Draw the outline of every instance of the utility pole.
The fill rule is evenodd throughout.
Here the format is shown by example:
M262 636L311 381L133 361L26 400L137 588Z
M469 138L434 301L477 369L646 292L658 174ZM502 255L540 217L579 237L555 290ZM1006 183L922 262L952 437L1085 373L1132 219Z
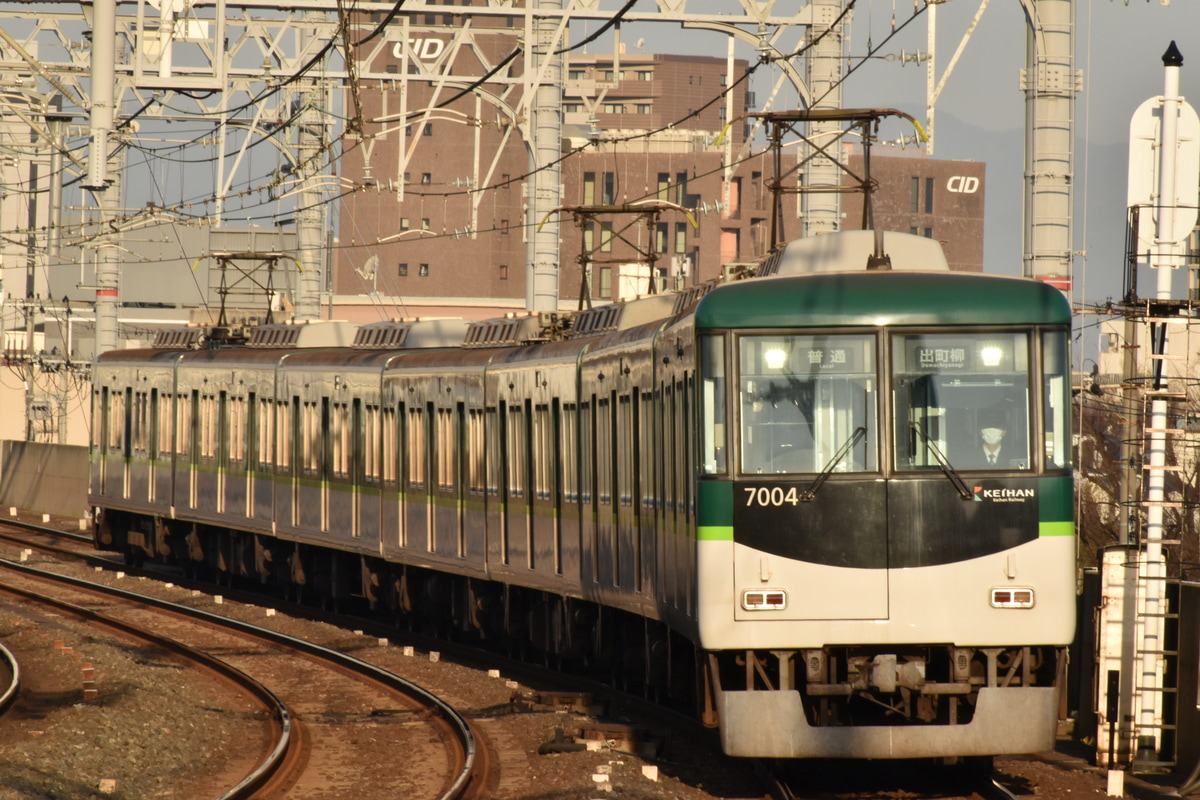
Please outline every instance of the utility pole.
M302 266L295 306L295 319L300 320L315 320L320 318L321 293L324 287L325 241L324 235L326 212L324 202L325 196L320 184L324 161L323 149L326 143L324 118L319 109L320 79L305 77L306 86L297 99L300 109L297 157L301 188L299 205L294 214L298 240L299 262ZM323 12L311 11L305 14L304 36L314 45L319 41L320 29L314 26L325 18Z
M1074 114L1074 94L1082 88L1082 74L1074 68L1074 0L1020 0L1027 16L1026 66L1022 71L1022 87L1026 96L1025 133L1025 179L1023 245L1023 275L1048 282L1068 294L1072 286L1072 249Z
M116 0L97 0L93 4L91 75L90 137L88 171L83 187L93 192L101 226L117 219L119 206L119 192L110 182L108 176L109 140L113 130L116 75ZM95 351L97 355L116 348L118 343L119 275L119 250L108 241L117 235L113 232L99 234L96 244L95 302L96 318Z
M805 167L804 192L802 196L803 233L805 237L842 230L840 188L842 174L836 157L840 155L842 126L836 121L809 121L807 125L805 155L810 159ZM843 92L842 81L845 52L843 31L851 15L843 12L843 0L812 0L813 21L809 31L811 43L805 57L805 80L813 98L809 111L838 109L842 108ZM820 153L821 148L833 148L832 157ZM781 241L793 238L783 229Z
M533 140L529 148L529 169L526 224L528 261L526 292L526 307L533 311L555 311L558 306L559 221L554 211L561 205L562 111L562 55L554 53L556 22L545 16L536 13L531 20L533 29L529 34L533 43L530 76L537 80L536 90L531 88L537 100L530 106ZM536 0L537 10L561 9L561 0Z

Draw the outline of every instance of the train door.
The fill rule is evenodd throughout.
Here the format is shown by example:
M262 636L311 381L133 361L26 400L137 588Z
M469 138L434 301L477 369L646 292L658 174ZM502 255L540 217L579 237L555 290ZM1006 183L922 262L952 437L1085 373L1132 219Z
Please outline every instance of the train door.
M463 553L461 434L464 405L459 403L452 407L440 407L431 410L436 414L433 458L436 481L434 502L431 512L434 516L432 527L434 538L432 549L441 556L461 557Z
M385 388L378 411L379 461L377 469L380 498L378 524L379 538L379 553L386 557L397 551L400 543L400 524L401 516L399 512L400 494L397 478L400 447L396 408L387 405L389 392Z
M596 512L594 526L596 573L599 584L605 588L620 584L619 566L620 562L619 544L616 527L617 507L616 502L617 467L615 452L617 445L615 419L616 395L615 391L607 395L598 395L596 399L595 418Z
M188 433L188 459L187 464L188 478L189 508L195 509L199 506L198 485L198 479L200 455L200 390L192 390L186 406Z
M599 549L597 525L598 509L595 502L598 495L596 480L596 435L595 422L596 394L581 400L579 412L579 501L581 561L581 575L594 584L599 581Z
M787 619L883 619L888 617L888 543L887 488L878 464L879 422L876 338L873 334L770 335L742 336L735 340L737 372L738 458L733 500L735 583L740 598L734 616L744 619L768 609Z
M528 416L525 405L521 403L507 404L506 436L506 460L507 496L504 506L505 512L503 563L511 567L519 565L528 567L530 562L531 511L529 466L530 462L530 441Z
M462 555L471 559L473 564L477 564L486 555L486 505L487 495L486 460L487 456L485 418L484 408L467 408L466 413L466 425L464 445L464 518Z
M430 509L432 502L432 495L430 470L432 465L428 415L432 412L432 404L424 404L418 401L408 405L405 436L406 442L404 504L404 547L409 548L419 547L425 552L432 552L433 546Z
M132 425L133 403L134 398L132 388L127 388L124 393L121 414L121 432L119 445L122 459L122 490L121 497L128 500L131 496L132 446Z
M215 437L215 451L216 473L215 477L216 509L218 514L224 514L226 510L228 473L231 465L230 440L230 417L229 399L226 391L222 390L218 393L216 413L216 423L217 429L213 432Z
M616 397L616 428L614 440L614 453L616 480L615 505L617 524L614 540L614 559L616 571L613 583L629 591L640 592L640 514L637 453L639 411L635 401L639 394L635 386L629 393L621 394Z
M157 475L159 435L158 427L159 413L159 392L156 388L150 390L149 403L144 424L145 434L147 438L145 450L146 464L146 499L151 505L157 501Z
M255 518L256 472L260 457L259 407L257 393L250 392L244 402L245 426L243 451L244 467L244 514L247 519Z
M557 399L553 405L546 403L526 404L526 410L530 415L531 431L531 537L528 556L529 568L538 570L545 577L561 572L560 530L561 518L558 485L560 469L557 426L559 421Z

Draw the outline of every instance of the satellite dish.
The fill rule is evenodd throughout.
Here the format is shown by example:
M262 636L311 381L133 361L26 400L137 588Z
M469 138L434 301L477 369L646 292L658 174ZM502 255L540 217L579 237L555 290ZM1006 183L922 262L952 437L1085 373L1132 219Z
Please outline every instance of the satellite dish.
M637 41L635 46L640 50L640 49L644 48L645 44L645 39L640 37Z

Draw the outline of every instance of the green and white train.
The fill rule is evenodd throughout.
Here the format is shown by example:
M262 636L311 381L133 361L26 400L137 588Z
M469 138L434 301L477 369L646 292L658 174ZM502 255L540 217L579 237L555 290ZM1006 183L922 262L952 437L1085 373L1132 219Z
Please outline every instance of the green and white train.
M964 757L1045 750L1053 747L1060 689L1076 620L1068 375L1070 307L1059 291L1033 280L950 273L935 241L887 233L891 269L866 269L873 234L852 232L791 243L757 266L755 275L562 315L535 314L482 322L418 321L365 325L350 333L337 323L260 326L245 344L214 347L205 328L171 332L149 349L105 352L95 368L91 491L97 547L214 570L220 580L253 579L335 603L355 598L419 624L517 643L562 663L604 668L625 684L692 701L732 755L768 757Z

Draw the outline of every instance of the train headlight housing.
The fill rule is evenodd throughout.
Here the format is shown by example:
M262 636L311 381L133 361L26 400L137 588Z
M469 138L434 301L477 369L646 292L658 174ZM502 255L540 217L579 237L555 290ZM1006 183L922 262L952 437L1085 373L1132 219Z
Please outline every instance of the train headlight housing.
M1032 608L1035 604L1035 594L1032 587L993 587L990 591L990 605L995 608Z
M787 604L786 592L782 590L771 589L759 590L743 590L741 602L743 609L749 611L758 611L781 610L785 608Z
M980 349L979 353L980 361L984 367L1000 367L1004 357L1004 350L999 346L992 344L987 344Z

